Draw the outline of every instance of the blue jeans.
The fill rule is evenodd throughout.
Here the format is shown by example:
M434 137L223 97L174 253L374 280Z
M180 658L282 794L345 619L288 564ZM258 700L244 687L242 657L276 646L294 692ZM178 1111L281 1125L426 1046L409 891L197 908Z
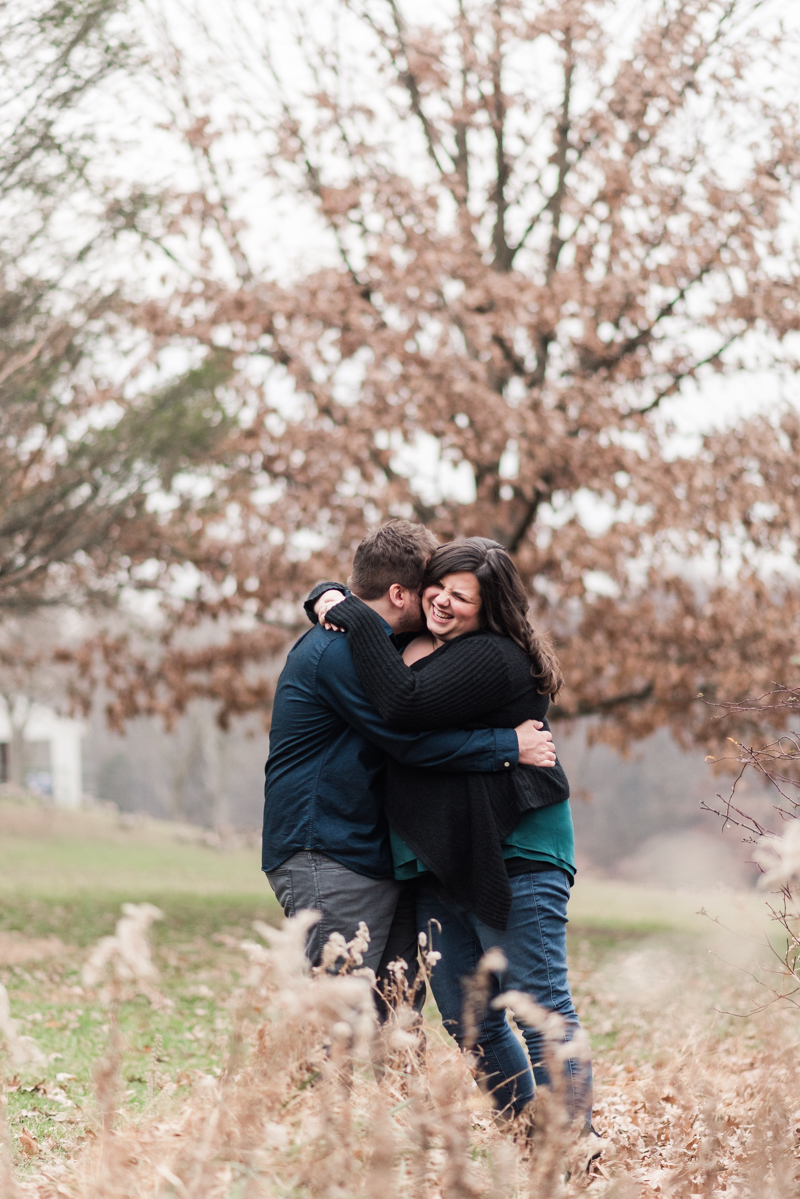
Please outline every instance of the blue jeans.
M543 1037L535 1028L520 1026L527 1048L527 1055L506 1019L505 1010L492 1010L490 1001L505 991L516 990L530 995L541 1007L559 1013L565 1021L564 1042L569 1042L580 1027L571 996L567 976L566 931L569 882L563 871L555 869L511 877L512 903L507 930L497 930L481 922L474 914L438 893L436 880L424 876L418 883L417 912L418 928L430 935L433 948L443 955L432 971L432 989L445 1026L461 1047L465 1044L463 980L474 974L481 956L492 947L501 948L509 964L503 974L492 974L487 1008L477 1015L477 1042L474 1048L480 1058L480 1082L490 1091L496 1108L516 1115L532 1100L536 1087L549 1085L550 1077L544 1059ZM592 1073L589 1061L568 1058L564 1064L565 1098L571 1119L584 1115L587 1127L591 1123Z

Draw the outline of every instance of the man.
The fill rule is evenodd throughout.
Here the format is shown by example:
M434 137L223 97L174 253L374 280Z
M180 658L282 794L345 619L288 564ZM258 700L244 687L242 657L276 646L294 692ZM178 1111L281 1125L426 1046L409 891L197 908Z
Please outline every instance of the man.
M320 961L323 946L334 931L350 940L363 919L372 938L363 962L380 975L383 967L406 947L388 941L402 885L394 881L387 823L383 812L382 780L385 755L429 769L489 772L509 769L517 764L551 765L552 739L531 720L513 730L453 730L406 734L387 727L365 694L355 669L346 637L316 624L292 648L276 689L266 775L262 866L287 916L305 908L319 911L322 917L309 936L308 955L314 965ZM382 617L389 637L416 633L423 623L419 590L426 562L438 543L427 528L396 519L371 532L357 548L349 587ZM325 587L319 587L311 595L309 605Z

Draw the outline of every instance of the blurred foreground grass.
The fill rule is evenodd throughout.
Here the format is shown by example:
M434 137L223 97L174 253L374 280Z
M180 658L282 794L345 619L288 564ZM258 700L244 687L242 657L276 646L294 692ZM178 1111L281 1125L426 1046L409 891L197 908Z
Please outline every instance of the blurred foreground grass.
M106 1052L110 1029L108 1009L80 982L86 947L113 930L123 902L153 901L166 915L151 931L166 1006L154 1010L143 996L130 995L118 1008L123 1047L121 1108L135 1118L163 1089L189 1087L201 1074L219 1075L230 1051L237 992L248 967L239 943L251 935L254 918L276 923L281 913L260 868L258 847L219 848L199 843L200 831L149 820L130 822L109 810L59 812L34 803L0 800L0 981L8 988L12 1014L48 1057L47 1066L13 1070L0 1049L0 1064L9 1130L24 1175L35 1167L19 1155L23 1128L40 1144L37 1167L70 1155L99 1128L92 1083L93 1064ZM724 925L747 942L763 941L766 916L763 897L719 891L706 895L678 894L591 878L577 882L570 906L571 972L578 1006L600 1060L610 1070L618 1040L630 1023L627 1001L641 990L641 978L677 980L692 972ZM626 1002L614 1013L597 985L606 975L624 982ZM730 1018L712 1012L706 1000L708 1015L724 1038ZM738 999L723 1002L732 1011Z

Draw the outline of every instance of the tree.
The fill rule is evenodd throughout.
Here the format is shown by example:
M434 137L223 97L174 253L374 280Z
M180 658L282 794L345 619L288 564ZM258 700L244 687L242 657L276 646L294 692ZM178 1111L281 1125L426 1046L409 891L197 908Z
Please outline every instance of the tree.
M148 580L168 591L176 565L184 570L198 547L201 567L215 571L202 557L210 552L199 532L221 515L215 494L215 474L228 472L250 445L239 399L225 387L233 371L230 351L218 346L188 355L166 377L158 369L142 299L146 262L136 255L141 233L129 230L157 211L162 198L109 176L112 146L96 133L99 109L114 100L111 81L134 78L141 50L131 49L131 22L120 0L40 0L23 8L6 6L0 14L0 41L5 69L0 97L0 433L0 611L20 619L47 607L113 604ZM32 638L25 649L28 668L38 648L49 658L53 650Z
M0 28L6 93L0 98L0 425L0 608L30 611L36 607L114 594L133 568L164 542L160 529L170 522L154 510L154 491L168 504L175 474L190 464L200 471L229 433L231 422L218 393L229 372L225 353L209 354L163 388L137 380L149 349L130 320L130 301L104 265L115 252L125 251L121 197L104 191L104 180L93 177L92 163L99 150L92 133L99 87L133 62L119 0L41 0L24 8L4 7ZM111 344L116 361L102 369ZM186 510L194 504L175 504L179 520Z
M197 190L173 205L186 246L205 247L193 275L148 310L165 346L228 346L236 368L230 384L248 403L251 452L223 485L231 497L221 572L199 583L164 636L181 677L222 703L223 715L264 702L264 688L235 682L275 645L275 631L311 580L345 574L364 525L394 513L417 516L444 538L477 532L498 538L515 554L538 614L557 634L569 682L562 713L599 715L609 736L643 735L664 722L703 738L714 729L696 693L738 696L776 672L798 645L798 590L785 563L797 550L799 420L789 405L674 445L672 407L715 374L738 378L753 365L791 374L796 366L799 258L790 230L797 182L798 105L783 86L793 65L793 42L757 5L730 0L678 0L635 6L574 0L454 0L412 22L399 0L330 0L322 7L292 6L288 30L273 11L232 3L207 34L208 60L164 21L160 83L197 174ZM259 220L246 225L236 158L265 163L272 197L289 196L320 267L270 269L259 249ZM237 637L188 656L179 628L202 616L225 617ZM131 711L163 682L164 674L128 670L125 701ZM426 454L438 458L438 476L425 482L419 464Z
M124 11L124 0L27 0L23 3L5 3L0 11L0 201L12 201L18 220L15 230L4 229L4 240L20 236L20 217L30 216L26 231L30 237L47 228L52 209L36 202L66 197L85 177L94 141L82 104L112 74L132 61L126 26L115 19Z

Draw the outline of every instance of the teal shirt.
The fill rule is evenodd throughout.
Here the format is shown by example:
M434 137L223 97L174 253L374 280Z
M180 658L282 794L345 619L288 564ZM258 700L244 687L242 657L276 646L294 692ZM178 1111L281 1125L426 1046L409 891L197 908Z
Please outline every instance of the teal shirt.
M576 872L574 844L574 831L569 800L525 813L516 827L503 841L503 858L519 857L548 862L574 876ZM402 880L412 878L428 870L394 830L390 830L391 845L395 878Z

